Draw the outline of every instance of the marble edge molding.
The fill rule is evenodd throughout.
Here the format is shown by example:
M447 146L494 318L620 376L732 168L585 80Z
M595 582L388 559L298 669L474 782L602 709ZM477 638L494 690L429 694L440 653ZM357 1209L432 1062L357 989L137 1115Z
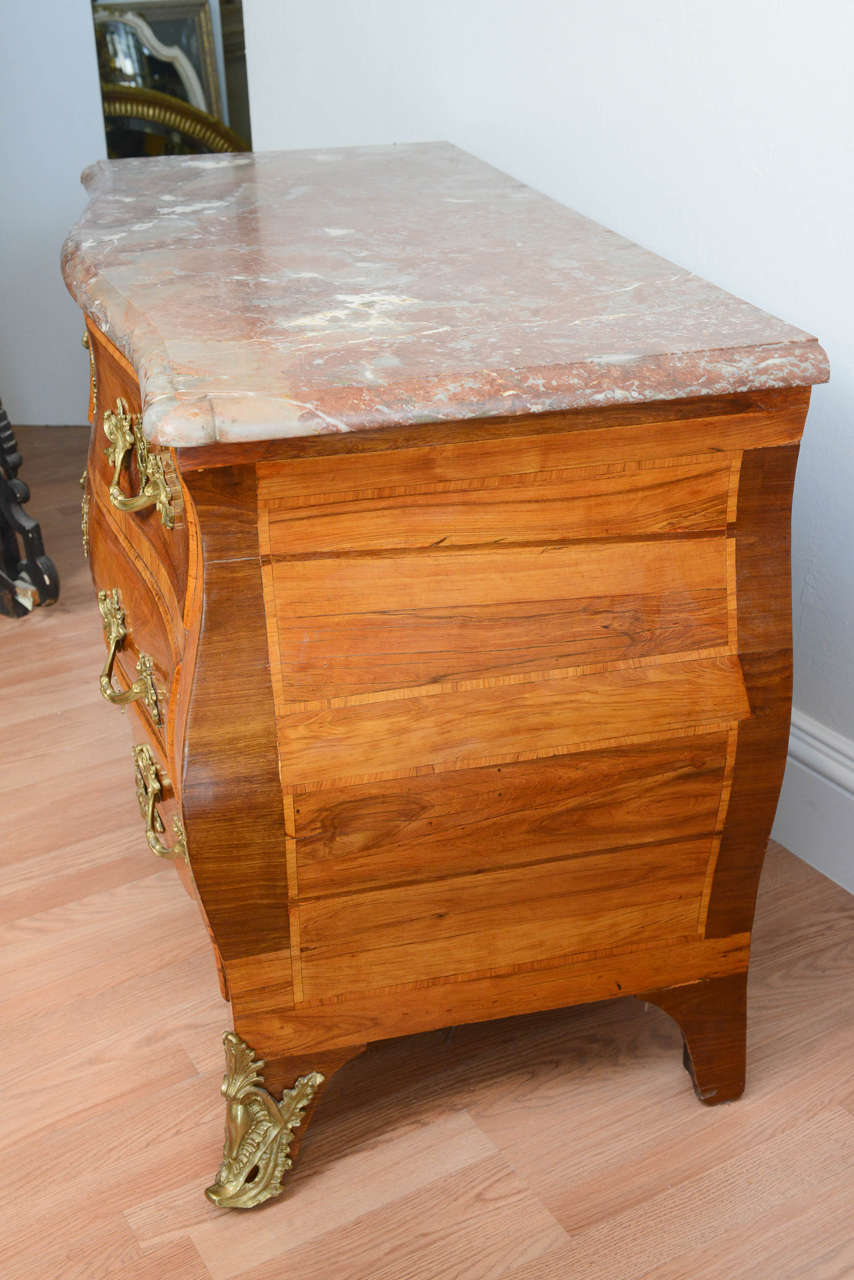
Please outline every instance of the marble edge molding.
M812 385L829 379L828 359L816 338L804 342L703 352L709 357L707 369L697 370L696 352L639 357L634 363L632 388L607 385L608 362L600 359L518 371L518 387L508 392L509 375L461 374L449 401L446 377L438 379L442 396L431 397L425 382L391 384L378 403L377 390L346 386L327 391L317 406L284 398L215 393L211 397L216 442L235 443L336 432L363 431L396 425L417 425L524 414L547 413ZM180 407L174 419L167 415L150 424L159 433L151 438L159 444L183 445L184 417ZM750 353L749 377L745 372L744 355ZM536 395L524 385L527 380L538 388ZM680 373L692 373L691 382L680 379Z
M428 381L391 383L383 389L346 386L328 390L314 403L246 390L193 397L175 392L167 351L158 332L103 279L93 276L84 287L76 276L77 290L70 290L90 318L123 353L137 372L141 390L144 434L152 443L175 448L375 429L390 426L553 412L819 384L829 379L829 361L817 338L783 344L641 356L632 360L595 358L569 365L534 367L499 375L485 371L463 372L456 376L453 398L448 399L448 377L436 378L434 389ZM608 374L617 365L632 372L630 385L616 385ZM119 332L110 319L122 313L127 325ZM65 246L74 249L73 232Z
M99 273L83 267L85 260L81 238L82 220L73 227L62 246L61 261L63 276L68 291L94 325L122 352L134 369L139 380L143 411L143 430L152 443L161 443L158 423L174 419L183 423L181 430L192 434L192 444L210 444L216 441L212 407L205 396L192 404L178 397L171 374L171 364L164 341L155 327ZM116 315L122 315L124 322L120 330L114 321ZM84 169L84 177L103 163Z
M156 445L186 447L368 430L389 426L555 412L810 385L829 380L829 359L816 338L806 333L790 341L632 355L619 354L550 365L507 369L498 374L485 369L462 370L433 377L389 382L382 387L353 385L325 387L303 399L261 393L249 387L195 395L176 388L166 343L154 325L98 271L87 254L87 214L94 200L115 186L115 171L109 161L101 160L83 170L81 181L91 200L62 247L62 271L67 288L87 316L120 349L137 373L141 390L144 434ZM223 164L235 162L235 157L221 157Z

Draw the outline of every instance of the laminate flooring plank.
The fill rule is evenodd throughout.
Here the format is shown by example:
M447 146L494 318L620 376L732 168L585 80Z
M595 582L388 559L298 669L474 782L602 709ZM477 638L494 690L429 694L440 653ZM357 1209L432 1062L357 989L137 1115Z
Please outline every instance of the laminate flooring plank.
M195 953L179 959L165 958L162 966L128 976L118 971L111 985L93 989L85 986L51 1009L8 1024L3 1029L8 1036L13 1030L18 1043L39 1054L48 1063L85 1046L93 1056L114 1036L126 1036L129 1042L156 1029L156 1042L166 1058L166 1045L180 1045L189 1056L185 1042L192 1042L196 1028L208 1029L213 1019L221 1024L222 1008L211 997L210 984L215 975L213 958L202 948ZM175 990L181 992L181 1017L176 1019ZM210 1066L221 1070L222 1045L217 1043L217 1061ZM14 1060L8 1060L3 1071L11 1074L17 1069ZM201 1072L194 1059L192 1075Z
M849 1280L854 1274L854 1231L852 1227L852 1196L849 1180L843 1177L838 1183L826 1186L820 1199L804 1196L801 1203L786 1202L763 1215L747 1227L722 1231L713 1244L681 1255L647 1273L645 1280L724 1280L790 1280Z
M541 1046L528 1057L532 1072L525 1082L488 1089L469 1106L472 1116L502 1151L508 1152L523 1130L529 1137L524 1149L513 1148L516 1168L543 1202L571 1232L580 1231L609 1219L616 1205L639 1210L671 1186L689 1182L739 1151L763 1144L782 1131L809 1122L830 1104L840 1106L849 1080L854 1034L829 1036L782 1051L749 1057L748 1088L738 1107L726 1107L713 1120L697 1114L697 1102L686 1088L679 1060L679 1035L653 1013L642 1015L640 1023L592 1025L587 1020L570 1045ZM591 1060L598 1065L595 1072L585 1068ZM573 1136L571 1145L565 1141L569 1126Z
M817 1199L835 1188L841 1176L847 1176L854 1160L854 1119L840 1108L828 1107L811 1120L785 1131L759 1146L740 1151L696 1179L679 1183L639 1206L626 1209L571 1235L567 1245L509 1274L516 1280L647 1280L651 1269L687 1251L685 1247L711 1245L721 1234L722 1226L747 1229L769 1211L785 1206L798 1207L805 1190Z
M285 1212L281 1219L270 1214L235 1215L227 1211L207 1212L204 1205L193 1207L198 1222L185 1228L215 1280L231 1280L250 1265L259 1265L279 1256L286 1238L288 1251L328 1234L332 1221L338 1230L371 1212L461 1170L469 1170L496 1152L492 1144L465 1113L453 1110L434 1116L432 1124L416 1127L408 1123L397 1132L379 1134L358 1150L349 1150L343 1144L326 1162L314 1160L312 1168L291 1180L292 1199L280 1203ZM164 1228L160 1206L148 1206L148 1219L157 1234ZM146 1241L145 1219L133 1214L128 1217L142 1242Z
M545 1254L566 1241L566 1233L521 1182L507 1163L494 1155L393 1202L288 1253L287 1280L404 1280L416 1277L440 1277L444 1280L497 1280L511 1269ZM239 1272L239 1280L281 1280L280 1259Z
M145 1094L135 1094L99 1114L48 1130L35 1141L18 1148L15 1153L16 1185L21 1188L15 1199L15 1213L7 1217L2 1244L10 1257L43 1246L47 1254L72 1247L86 1221L102 1221L104 1240L110 1240L113 1223L121 1224L124 1210L150 1196L153 1185L166 1193L192 1179L199 1185L221 1154L221 1133L210 1144L203 1137L215 1132L222 1117L220 1101L210 1087L215 1082L194 1077L179 1083L149 1089ZM45 1268L44 1276L59 1277L65 1273ZM33 1280L44 1278L34 1271Z
M11 866L33 856L57 854L68 844L82 841L93 842L102 835L114 835L119 841L130 838L131 829L128 823L127 812L112 802L122 794L127 782L127 765L122 753L122 758L115 757L97 772L104 794L97 796L92 787L93 768L84 760L68 761L66 770L56 776L49 787L30 785L14 794L15 828L0 850L0 866ZM51 804L45 805L45 798L49 793Z
M209 1280L209 1273L189 1240L175 1241L150 1252L143 1252L127 1226L118 1221L112 1224L109 1235L105 1234L104 1223L97 1214L90 1214L89 1219L82 1220L73 1236L67 1239L49 1230L32 1246L5 1258L0 1246L0 1263L3 1267L4 1280L44 1280L55 1276L67 1280Z
M772 933L780 948L772 963L764 963L761 942L755 952L748 988L748 1085L743 1099L733 1107L699 1111L679 1065L680 1034L674 1023L659 1011L632 1001L560 1012L567 1022L562 1045L547 1038L539 1046L535 1030L528 1053L533 1075L468 1103L472 1115L502 1150L507 1150L524 1128L529 1140L515 1154L516 1163L543 1199L573 1230L608 1215L616 1199L625 1204L641 1202L682 1178L694 1177L734 1149L765 1141L780 1128L808 1119L829 1103L842 1104L850 1079L850 1064L854 1049L854 1019L840 1015L840 1001L846 999L854 976L854 897L808 869L812 897L792 894L777 907L788 928ZM771 873L788 864L797 880L804 865L777 847L770 854ZM632 1131L632 1159L626 1161L621 1134ZM574 1137L570 1148L562 1139L569 1125ZM759 916L764 917L765 892L760 895ZM662 1093L669 1099L665 1109L659 1103ZM561 1078L573 1089L559 1089ZM657 1124L644 1123L655 1112Z
M126 827L117 831L104 833L94 838L0 866L0 924L71 902L157 873L161 869L151 862L147 864L140 857L138 831L132 838Z
M56 1127L69 1118L84 1121L115 1102L181 1081L195 1074L191 1060L174 1045L166 1053L161 1040L153 1041L147 1028L135 1036L123 1035L103 1036L93 1049L92 1044L76 1044L70 1052L56 1056L42 1066L40 1076L42 1091L38 1108L32 1110L32 1081L16 1065L0 1074L0 1085L12 1114L4 1126L0 1146L7 1160L14 1159L14 1151L43 1129Z

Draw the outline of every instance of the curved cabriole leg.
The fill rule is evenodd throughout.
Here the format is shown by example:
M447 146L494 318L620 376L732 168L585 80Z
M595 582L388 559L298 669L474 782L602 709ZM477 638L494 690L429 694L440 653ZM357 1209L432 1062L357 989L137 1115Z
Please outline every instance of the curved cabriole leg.
M659 1006L680 1025L684 1040L683 1061L692 1078L698 1100L709 1106L736 1100L743 1093L745 1081L746 1039L746 972L685 985L641 993L637 998Z
M305 1058L280 1058L267 1062L257 1058L253 1049L232 1030L223 1036L227 1068L221 1089L226 1101L224 1157L214 1182L206 1191L207 1197L220 1208L253 1208L282 1193L282 1177L292 1167L300 1141L323 1087L336 1070L363 1049L363 1045L315 1054L310 1067Z

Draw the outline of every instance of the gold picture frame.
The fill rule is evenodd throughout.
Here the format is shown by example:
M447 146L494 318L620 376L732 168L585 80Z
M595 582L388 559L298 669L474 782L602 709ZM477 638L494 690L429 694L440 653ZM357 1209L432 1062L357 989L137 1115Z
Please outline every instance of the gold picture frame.
M198 101L192 104L217 117L223 118L223 93L218 70L209 0L129 0L125 3L95 1L94 14L121 18L130 13L140 17L162 45L179 47L191 65L200 83L205 99L204 108Z

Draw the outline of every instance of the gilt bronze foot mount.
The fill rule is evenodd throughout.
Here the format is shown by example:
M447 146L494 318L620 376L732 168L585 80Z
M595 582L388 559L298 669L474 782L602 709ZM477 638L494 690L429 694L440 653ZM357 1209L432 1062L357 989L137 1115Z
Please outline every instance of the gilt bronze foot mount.
M253 1208L282 1193L282 1178L293 1163L289 1154L295 1130L326 1077L319 1072L310 1072L298 1078L292 1088L284 1090L279 1102L263 1086L264 1061L256 1058L254 1050L231 1030L222 1037L227 1061L222 1091L227 1103L223 1159L214 1182L206 1191L207 1197L217 1206L225 1208Z

